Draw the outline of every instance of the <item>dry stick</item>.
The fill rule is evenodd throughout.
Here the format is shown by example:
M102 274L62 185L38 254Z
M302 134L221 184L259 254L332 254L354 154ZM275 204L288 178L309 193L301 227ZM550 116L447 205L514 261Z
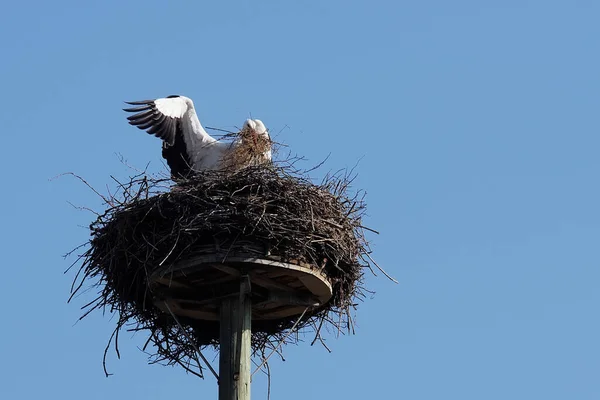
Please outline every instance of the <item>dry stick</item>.
M236 132L231 131L224 129L217 128L213 127L206 126L206 129L214 130L217 131L224 132L230 135L232 134L236 134ZM226 136L228 135L223 135Z
M381 268L369 254L365 252L366 253L364 253L377 268L389 279L394 282L394 283L399 284L399 282L388 274L386 271Z
M190 368L189 367L189 362L187 368L180 360L176 359L175 362L187 371L198 377L203 379L204 378L203 375L202 375L195 371Z
M363 229L367 230L376 234L380 234L380 232L375 230L362 225L357 226L362 229Z
M251 379L253 377L255 373L259 371L260 369L269 359L285 341L294 331L296 327L302 319L305 314L309 308L310 307L306 307L305 309L288 333L278 344L271 352L263 361L251 375Z
M82 206L77 206L71 202L69 201L66 202L74 208L81 211L88 211L96 215L96 216L100 216L101 214L88 207Z
M254 364L257 368L259 364L255 361L253 360L251 360L252 364ZM261 372L265 373L266 376L267 372L268 371L263 371ZM263 351L263 355L264 357L264 353Z
M108 352L110 348L111 341L113 340L115 333L120 327L118 324L117 327L113 332L105 348L103 356L103 369L106 377L107 377L113 374L109 374L106 367L106 357Z
M97 195L107 204L112 207L114 207L114 203L111 201L114 199L108 198L100 193L89 184L85 179L78 175L71 172L60 174L58 176L51 179L51 180L64 175L70 175L78 179L82 182L91 190Z
M181 330L193 346L194 348L218 381L219 377L217 373L212 367L211 365L196 345L192 339L185 330L180 323L178 319L172 311L166 301L164 301L164 303L167 309ZM198 363L198 364L201 369L200 363Z
M315 337L311 343L311 345L312 347L320 335L320 331L324 320L324 318L322 318L321 317L320 322L316 331L316 333Z
M178 234L175 243L167 255L167 256L157 265L162 266L165 261L169 258L175 249L178 243L180 236L181 231L178 231Z
M267 396L267 400L270 400L271 388L271 374L269 365L267 362L266 367L267 371L268 389Z

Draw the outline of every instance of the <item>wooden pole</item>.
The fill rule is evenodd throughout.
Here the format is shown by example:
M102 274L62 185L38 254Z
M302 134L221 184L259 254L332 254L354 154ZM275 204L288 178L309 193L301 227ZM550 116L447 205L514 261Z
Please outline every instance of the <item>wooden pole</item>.
M240 296L227 298L221 303L220 312L220 348L219 371L219 400L250 400L250 382L251 376L250 372L251 354L251 306L249 280L243 275L240 287Z

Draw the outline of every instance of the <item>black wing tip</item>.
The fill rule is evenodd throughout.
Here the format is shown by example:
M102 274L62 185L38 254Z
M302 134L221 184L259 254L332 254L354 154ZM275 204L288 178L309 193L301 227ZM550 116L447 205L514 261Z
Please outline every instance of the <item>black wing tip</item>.
M130 105L139 106L153 106L155 103L156 99L148 99L148 100L129 101L125 101L123 102ZM178 95L170 95L165 98L179 98L182 96ZM128 111L133 109L129 108L128 109L124 109L124 111Z
M124 101L124 103L131 105L150 105L154 103L155 99L150 99L146 100L130 101Z
M140 107L138 107L124 108L123 111L132 112L136 112L147 111L152 110L153 105L151 104L145 104ZM135 104L138 105L140 104Z

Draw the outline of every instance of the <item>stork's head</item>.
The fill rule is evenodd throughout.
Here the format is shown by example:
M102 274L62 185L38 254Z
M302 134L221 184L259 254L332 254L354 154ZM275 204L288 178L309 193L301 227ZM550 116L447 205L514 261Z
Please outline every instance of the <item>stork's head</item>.
M237 140L234 152L232 154L234 165L257 165L262 164L271 160L272 150L272 143L267 129L262 121L257 119L247 119L244 123Z
M262 121L257 119L247 119L244 123L244 128L248 128L252 130L255 134L263 136L263 135L267 137L268 139L269 135L267 129Z

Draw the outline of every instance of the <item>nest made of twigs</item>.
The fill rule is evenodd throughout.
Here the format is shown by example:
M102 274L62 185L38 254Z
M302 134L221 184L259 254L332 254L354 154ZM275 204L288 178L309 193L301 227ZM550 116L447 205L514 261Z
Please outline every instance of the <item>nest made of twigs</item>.
M197 347L218 344L218 327L215 322L184 319L177 321L153 304L149 277L172 262L185 257L195 249L220 240L224 242L249 241L262 244L269 253L283 260L295 259L320 268L332 285L333 295L328 302L303 314L299 320L297 316L253 324L252 349L260 354L282 342L295 341L297 337L288 335L290 328L314 331L314 342L321 339L322 328L333 327L337 332L353 330L352 313L358 300L363 297L362 281L364 268L372 261L361 220L365 207L362 196L347 194L352 179L345 175L328 177L320 184L316 184L285 167L263 165L226 173L216 171L204 172L175 184L166 179L152 178L143 173L120 185L120 192L104 199L110 206L90 225L91 235L88 249L79 257L81 264L73 285L72 296L88 281L100 288L98 298L85 306L86 314L102 307L117 312L119 319L112 338L118 339L118 333L124 326L133 331L146 331L149 335L147 343L155 345L150 361L178 364L189 370L190 360L195 360Z

